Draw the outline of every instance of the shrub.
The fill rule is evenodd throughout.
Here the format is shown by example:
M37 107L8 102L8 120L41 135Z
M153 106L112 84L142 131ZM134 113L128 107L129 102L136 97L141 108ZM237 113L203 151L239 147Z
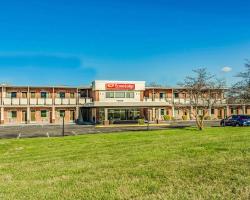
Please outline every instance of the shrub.
M171 120L171 116L169 115L164 115L163 118L166 122L167 121Z
M138 119L138 124L140 125L144 125L145 124L145 120L143 119Z
M206 116L205 115L204 120L211 120L211 116Z
M187 120L188 118L188 116L187 115L183 115L182 118L182 120Z

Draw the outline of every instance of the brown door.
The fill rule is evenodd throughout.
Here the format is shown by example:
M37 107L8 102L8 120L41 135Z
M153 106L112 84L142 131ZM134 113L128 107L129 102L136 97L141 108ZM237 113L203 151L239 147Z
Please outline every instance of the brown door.
M35 110L32 110L31 113L31 121L34 121L32 122L36 121L35 112Z
M22 122L27 122L27 111L22 111Z
M75 121L75 111L74 110L70 110L70 121Z

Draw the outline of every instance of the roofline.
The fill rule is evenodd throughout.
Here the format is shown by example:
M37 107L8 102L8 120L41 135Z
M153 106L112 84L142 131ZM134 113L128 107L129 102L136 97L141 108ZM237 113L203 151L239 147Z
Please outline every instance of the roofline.
M59 85L53 86L43 85L37 86L33 86L25 85L27 86L17 85L12 85L0 84L1 87L12 88L60 88L75 89L90 89L93 87L91 86L73 86Z

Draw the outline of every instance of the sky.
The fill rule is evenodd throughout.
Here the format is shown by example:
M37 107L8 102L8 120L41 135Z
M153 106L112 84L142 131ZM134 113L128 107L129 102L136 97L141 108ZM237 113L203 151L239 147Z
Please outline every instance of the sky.
M192 69L205 67L213 74L226 79L228 85L236 81L234 75L243 70L246 59L250 59L250 0L211 0L207 1L189 0L178 1L174 0L83 0L10 0L6 1L0 0L0 83L6 83L14 85L85 85L94 80L144 80L148 82L156 82L163 85L174 86L188 75L192 75Z

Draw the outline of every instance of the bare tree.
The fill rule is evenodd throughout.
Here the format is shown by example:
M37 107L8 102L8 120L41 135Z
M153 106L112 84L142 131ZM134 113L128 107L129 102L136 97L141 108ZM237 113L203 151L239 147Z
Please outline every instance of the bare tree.
M191 115L195 118L197 127L199 130L203 130L204 126L204 120L206 116L208 116L209 112L218 102L222 100L223 95L224 91L225 82L218 79L213 75L212 75L208 72L206 68L202 68L194 70L193 69L194 75L195 76L187 76L184 80L184 82L179 84L183 87L183 91L184 91L188 94L190 101L190 106L192 107L191 111Z
M235 84L234 84L230 91L229 96L231 102L242 104L249 104L250 102L250 61L246 61L248 62L245 64L246 71L240 73L235 76L242 79Z

